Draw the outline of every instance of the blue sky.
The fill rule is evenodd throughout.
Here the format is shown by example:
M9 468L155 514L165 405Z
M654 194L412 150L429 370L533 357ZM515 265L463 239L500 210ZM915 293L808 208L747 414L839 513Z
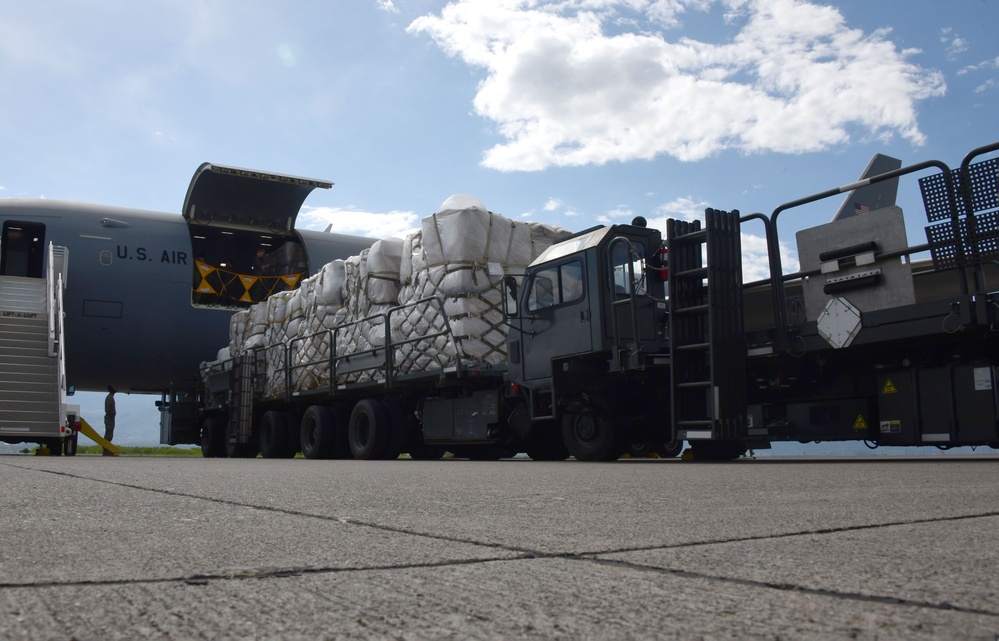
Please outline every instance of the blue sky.
M876 151L913 163L934 157L956 167L967 150L999 139L999 45L993 35L999 12L997 0L917 0L810 2L802 0L358 0L349 2L228 0L108 0L86 3L39 0L0 8L0 141L0 197L61 199L178 212L195 169L205 161L333 180L335 187L310 195L298 225L375 237L403 233L454 193L470 193L507 217L552 222L574 230L643 215L662 228L665 217L695 217L704 207L769 212L781 203L854 181ZM130 414L133 399L122 399L121 440L149 431L157 419L149 396ZM840 202L832 201L799 214L782 216L782 236L793 261L793 230L828 221ZM902 183L898 201L910 214L910 242L921 242L920 205L915 185ZM747 272L760 245L747 237Z

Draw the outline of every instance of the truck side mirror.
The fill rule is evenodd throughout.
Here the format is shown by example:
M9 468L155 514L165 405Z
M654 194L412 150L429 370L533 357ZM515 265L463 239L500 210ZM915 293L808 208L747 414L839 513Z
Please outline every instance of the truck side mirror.
M511 276L506 276L503 280L503 290L504 294L503 301L505 317L509 318L518 316L518 285L515 277Z

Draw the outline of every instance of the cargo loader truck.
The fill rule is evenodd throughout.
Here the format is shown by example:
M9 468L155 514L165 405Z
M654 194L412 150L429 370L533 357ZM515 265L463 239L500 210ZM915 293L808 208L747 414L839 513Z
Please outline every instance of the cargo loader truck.
M408 295L351 309L350 272L365 273L347 260L337 305L323 306L335 277L326 275L256 312L261 330L246 339L255 310L234 319L231 344L201 368L202 388L196 393L164 396L163 431L169 436L171 417L199 425L204 456L340 458L435 458L446 452L473 459L498 459L521 451L538 460L611 461L628 452L654 451L673 456L686 441L696 459L729 460L779 441L864 441L868 446L999 447L997 372L999 361L999 294L991 290L999 278L999 162L999 143L972 150L955 171L940 161L923 162L781 205L769 215L707 209L703 221L668 220L665 235L641 224L600 226L571 235L559 234L520 267L496 258L496 248L473 260L432 258L431 244L446 248L447 237L479 238L441 221L482 217L489 242L511 227L472 199L461 201L423 221L422 237L403 241L399 271L367 269L368 278L394 279ZM803 207L868 185L892 179L917 179L927 215L926 243L909 244L901 208L869 206L865 212L797 232L799 271L784 274L777 225ZM769 278L751 283L742 280L742 228L763 228L768 247ZM439 266L430 287L412 285Z

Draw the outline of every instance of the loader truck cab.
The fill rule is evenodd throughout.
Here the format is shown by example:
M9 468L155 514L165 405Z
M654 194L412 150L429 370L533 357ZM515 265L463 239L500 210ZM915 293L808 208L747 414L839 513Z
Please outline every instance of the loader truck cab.
M526 437L535 458L564 458L566 451L580 460L614 460L630 448L661 447L670 440L668 385L668 324L665 257L660 231L637 225L600 226L576 234L548 248L528 267L521 285L511 276L504 283L506 311L509 321L507 341L508 367L508 393L516 402L510 425Z

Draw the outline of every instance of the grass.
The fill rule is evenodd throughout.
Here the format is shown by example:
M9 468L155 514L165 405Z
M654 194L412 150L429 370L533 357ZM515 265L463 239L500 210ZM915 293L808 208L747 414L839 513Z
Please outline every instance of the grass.
M200 448L181 448L166 446L143 446L141 447L120 447L121 452L120 456L160 456L183 457L201 457L202 455ZM101 455L104 449L97 445L87 446L80 445L77 450L77 455Z

